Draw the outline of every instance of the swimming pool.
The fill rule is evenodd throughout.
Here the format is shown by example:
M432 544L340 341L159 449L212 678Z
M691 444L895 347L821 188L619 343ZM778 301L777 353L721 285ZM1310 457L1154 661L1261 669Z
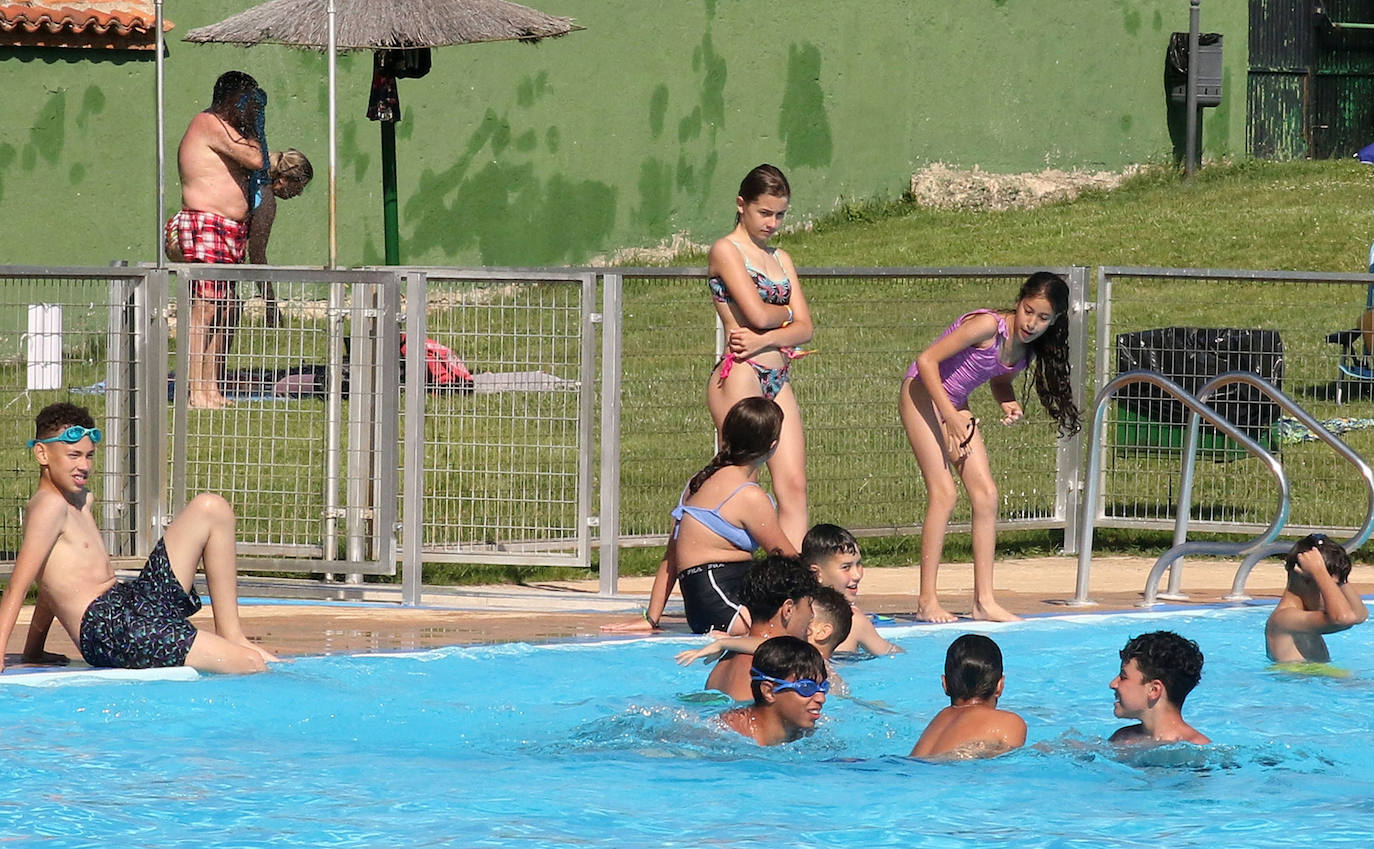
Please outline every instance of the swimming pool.
M1262 625L1268 607L1184 613L1062 617L986 628L1003 647L1008 681L1002 705L1025 716L1029 747L993 761L931 764L904 758L926 722L944 703L938 680L947 644L968 627L909 627L889 630L909 653L839 667L858 699L830 698L816 735L787 747L764 750L711 724L719 708L686 697L699 691L707 669L675 667L671 655L698 640L674 639L453 648L411 654L305 658L260 677L2 689L0 757L7 778L0 833L20 845L71 846L567 847L898 846L1252 846L1367 845L1374 830L1371 730L1374 720L1374 626L1332 637L1332 654L1354 674L1348 678L1301 678L1269 672L1263 654ZM1117 726L1108 685L1126 637L1163 627L1197 639L1207 658L1202 682L1189 699L1184 715L1217 745L1122 752L1101 743Z

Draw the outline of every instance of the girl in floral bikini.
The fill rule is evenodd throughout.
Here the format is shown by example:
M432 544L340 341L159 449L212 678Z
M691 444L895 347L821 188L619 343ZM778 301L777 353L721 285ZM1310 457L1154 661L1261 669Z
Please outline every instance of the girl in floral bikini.
M1067 309L1070 291L1062 278L1050 272L1035 272L1022 287L1013 311L976 310L961 317L919 355L906 374L899 399L900 414L927 488L927 510L922 529L918 619L934 622L952 622L956 619L937 600L937 575L947 524L958 496L949 466L958 471L971 500L974 573L974 618L1001 621L1019 619L994 601L992 581L998 496L978 422L968 411L968 395L977 387L987 382L1003 413L1002 424L1011 425L1024 417L1012 385L1015 374L1031 365L1037 395L1064 437L1079 430L1079 416L1069 381Z
M813 328L807 303L789 255L766 244L780 226L789 206L790 188L784 174L774 166L763 164L751 170L740 184L735 229L712 245L709 256L709 288L728 337L727 351L710 376L707 392L708 405L718 432L728 411L742 398L759 396L775 400L785 413L778 448L768 463L782 531L798 547L809 525L806 492L804 439L799 408L789 378L789 362L802 354L797 347L811 340Z

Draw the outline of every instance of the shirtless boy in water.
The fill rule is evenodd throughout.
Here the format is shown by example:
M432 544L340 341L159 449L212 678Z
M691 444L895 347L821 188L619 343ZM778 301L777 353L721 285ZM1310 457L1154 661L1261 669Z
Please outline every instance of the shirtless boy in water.
M1347 582L1352 564L1344 547L1319 534L1312 534L1298 541L1288 553L1285 563L1288 575L1286 589L1265 625L1268 658L1277 663L1329 663L1330 657L1323 635L1342 631L1367 620L1368 610L1358 592Z
M1200 680L1204 658L1197 644L1174 632L1158 631L1130 638L1120 652L1121 668L1109 686L1115 692L1114 713L1116 717L1138 720L1137 724L1120 728L1109 738L1112 743L1140 744L1184 742L1207 745L1211 740L1183 720L1181 713L1185 699Z
M765 640L751 657L750 673L752 704L726 711L719 717L724 725L764 746L783 744L811 734L821 714L830 687L823 659L814 647L800 639L785 635Z
M951 703L933 718L913 748L910 756L920 758L973 758L992 757L1022 746L1026 738L1026 722L1015 713L997 708L1005 683L1001 650L991 638L978 634L965 634L954 641L947 651L942 685Z
M39 594L23 656L26 661L49 658L42 650L53 618L59 620L87 662L96 667L143 668L187 665L202 671L236 673L260 672L276 657L252 644L243 633L238 614L234 511L222 497L206 493L195 497L168 528L136 580L118 583L93 516L94 497L86 488L101 435L86 409L61 402L44 408L37 416L35 438L28 443L41 470L38 487L25 512L22 543L11 578L0 600L0 647L7 645L30 585L39 581ZM187 618L202 606L192 585L196 567L202 562L213 603L215 632L199 631ZM0 671L5 662L0 648Z

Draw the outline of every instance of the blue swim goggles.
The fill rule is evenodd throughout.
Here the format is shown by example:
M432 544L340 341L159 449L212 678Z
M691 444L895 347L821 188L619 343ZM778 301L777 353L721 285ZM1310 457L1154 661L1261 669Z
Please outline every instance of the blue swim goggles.
M101 442L102 436L101 431L97 428L88 428L73 424L56 435L45 438L28 440L28 447L32 448L37 444L59 442L74 444L89 436L93 443L97 444Z
M794 681L789 681L766 675L755 668L751 667L750 672L752 681L767 682L774 684L774 693L793 689L801 698L811 698L817 693L828 693L831 684L828 680L819 682L809 678L805 678Z

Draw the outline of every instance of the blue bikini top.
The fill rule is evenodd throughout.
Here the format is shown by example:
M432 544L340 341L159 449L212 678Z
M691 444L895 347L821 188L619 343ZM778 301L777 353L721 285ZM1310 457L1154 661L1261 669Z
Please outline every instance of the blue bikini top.
M741 551L752 553L758 546L756 541L746 529L732 524L718 513L738 492L746 487L760 485L751 481L740 485L714 508L706 508L685 505L686 489L683 493L678 505L670 514L679 524L684 516L689 516ZM677 527L674 528L674 539L677 534Z

